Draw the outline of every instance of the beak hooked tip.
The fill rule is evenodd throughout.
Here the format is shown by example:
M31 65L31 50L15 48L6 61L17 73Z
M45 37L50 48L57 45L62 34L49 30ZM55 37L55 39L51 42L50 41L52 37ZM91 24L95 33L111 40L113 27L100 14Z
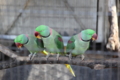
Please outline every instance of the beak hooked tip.
M92 41L95 41L97 39L93 38L92 37Z
M17 48L19 48L20 49L23 45L19 43L16 43Z
M94 34L92 37L92 41L98 40L97 39L97 34Z
M20 50L22 47L22 45L17 46Z
M42 38L38 35L38 36L35 37L39 39L40 39Z

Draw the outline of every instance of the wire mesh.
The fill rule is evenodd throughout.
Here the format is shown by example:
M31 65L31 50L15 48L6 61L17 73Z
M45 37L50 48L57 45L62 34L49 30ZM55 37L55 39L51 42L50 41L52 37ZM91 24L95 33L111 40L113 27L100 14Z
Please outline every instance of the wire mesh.
M106 47L107 42L110 32L110 16L111 16L108 10L108 1L110 0L8 0L1 0L0 3L0 44L4 45L17 54L17 55L22 56L27 56L29 55L29 51L24 47L20 50L15 46L14 40L17 35L22 34L34 34L35 28L40 25L46 25L52 28L62 35L65 47L67 44L67 42L70 38L72 36L79 33L81 31L85 29L91 29L95 30L98 35L98 40L95 42L90 42L90 44L89 48L85 53L86 56L85 59L96 60L102 60L101 64L103 64L106 59L110 59L114 58L110 56L105 56L115 52L113 52L106 49ZM112 64L107 64L111 67L108 68L97 70L87 67L87 65L83 66L73 65L71 65L76 75L74 78L67 68L62 64L42 64L36 65L38 64L27 65L26 63L20 67L19 63L17 67L11 67L14 66L10 64L11 68L3 70L0 71L1 75L0 76L0 80L120 80L120 72L119 67L115 68L112 68ZM5 55L1 52L0 55L0 59L1 63L6 61L10 62L14 62L15 60ZM116 4L118 16L118 23L119 21L119 0L116 0ZM94 62L93 65L95 65Z

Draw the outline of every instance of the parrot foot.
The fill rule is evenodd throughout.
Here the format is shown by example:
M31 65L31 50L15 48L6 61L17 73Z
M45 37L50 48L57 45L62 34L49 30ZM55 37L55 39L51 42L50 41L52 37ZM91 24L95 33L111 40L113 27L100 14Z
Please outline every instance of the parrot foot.
M30 61L33 54L31 53L28 55L29 59Z
M57 61L59 59L59 55L61 54L57 54Z
M46 60L47 62L50 55L49 53L47 56L46 54Z
M29 60L32 60L36 55L36 53L32 54L33 53L29 54Z
M82 60L84 60L85 56L83 55L81 55Z
M30 61L31 60L36 56L36 53L34 53L31 57Z
M72 58L72 54L70 52L69 57L70 62Z

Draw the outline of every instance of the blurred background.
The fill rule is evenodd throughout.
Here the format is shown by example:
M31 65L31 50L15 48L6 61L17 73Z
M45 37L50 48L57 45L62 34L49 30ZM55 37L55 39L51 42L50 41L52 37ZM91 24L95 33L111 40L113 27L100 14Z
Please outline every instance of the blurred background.
M46 25L52 28L58 32L62 35L64 40L64 44L66 45L68 39L72 36L76 34L85 29L92 29L96 31L98 35L98 38L96 42L90 43L91 44L89 49L88 52L89 54L89 51L96 51L96 55L99 51L108 51L105 47L109 36L110 26L108 17L111 15L109 15L108 6L108 0L0 0L0 44L2 44L8 47L19 55L24 56L28 55L26 48L21 51L18 50L15 45L13 41L16 36L20 34L33 34L36 27L40 25ZM75 71L76 77L73 77L69 72L64 65L60 64L55 64L53 65L47 64L43 65L25 65L13 68L8 69L0 70L0 80L120 80L120 75L119 68L115 69L110 68L106 69L98 70L90 69L89 67L85 67L72 65L73 70ZM1 53L0 56L0 61L9 60L10 58ZM117 13L118 12L119 13L119 0L116 0ZM118 16L118 21L119 19L119 15Z

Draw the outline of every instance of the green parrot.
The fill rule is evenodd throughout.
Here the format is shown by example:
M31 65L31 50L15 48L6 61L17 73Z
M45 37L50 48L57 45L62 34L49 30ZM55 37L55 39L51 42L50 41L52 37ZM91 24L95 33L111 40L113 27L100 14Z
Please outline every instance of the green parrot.
M15 43L18 48L21 48L23 46L27 48L30 53L29 55L30 61L33 57L34 59L34 55L35 57L36 53L40 53L47 54L47 53L44 49L44 47L42 39L37 39L34 35L30 35L20 34L22 35L18 35L14 40Z
M83 30L79 33L71 37L68 41L66 48L66 54L69 54L69 58L71 61L72 56L76 56L80 55L83 61L84 57L84 55L85 51L89 48L90 41L92 38L93 41L97 39L97 35L95 31L91 29L86 29L84 30Z
M37 27L36 27L34 35L38 38L41 39L42 38L44 45L46 51L50 53L46 56L46 60L48 58L50 54L57 54L57 61L59 57L59 55L65 55L64 52L64 46L62 38L60 34L51 28L45 25L41 25ZM65 66L69 69L71 73L75 76L74 72L69 64L65 64Z

